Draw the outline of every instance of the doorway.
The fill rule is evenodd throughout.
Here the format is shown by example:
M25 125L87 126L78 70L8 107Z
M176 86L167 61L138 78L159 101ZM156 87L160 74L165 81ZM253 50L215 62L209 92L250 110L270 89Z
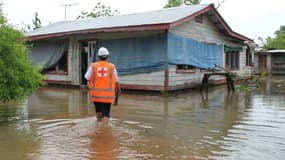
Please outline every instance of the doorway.
M267 56L265 55L259 55L259 72L260 74L265 73L267 74L267 62L266 64L267 60Z
M84 76L87 70L91 63L96 61L96 54L97 48L96 41L83 41L85 42L81 42L81 68L81 83L82 85L86 85L87 83L87 81Z

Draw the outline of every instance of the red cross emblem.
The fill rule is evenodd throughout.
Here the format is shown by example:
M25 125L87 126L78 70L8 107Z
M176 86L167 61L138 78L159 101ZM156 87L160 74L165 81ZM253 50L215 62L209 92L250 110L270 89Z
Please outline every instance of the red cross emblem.
M107 77L107 69L108 71L107 67L98 67L97 76L100 77Z

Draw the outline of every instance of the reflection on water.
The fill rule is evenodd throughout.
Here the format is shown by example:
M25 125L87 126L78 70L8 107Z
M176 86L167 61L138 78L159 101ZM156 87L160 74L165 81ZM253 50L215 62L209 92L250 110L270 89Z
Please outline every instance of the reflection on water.
M284 107L285 100L284 96L279 97L279 96L269 98L269 99L263 96L254 96L251 102L251 108L247 108L243 114L243 116L239 119L236 122L228 132L227 136L223 139L223 151L217 154L220 155L227 155L231 159L257 159L259 156L259 159L283 159L285 152L284 148L285 146L285 139L283 136L285 132L285 118L284 114L285 112L285 108L281 108L280 106Z
M93 160L97 159L106 160L113 160L117 159L118 155L118 145L116 144L116 140L112 132L113 132L112 128L108 126L99 126L98 128L92 137L92 140L90 145L91 153L91 159Z
M0 159L33 159L37 160L62 159L80 160L107 159L130 159L134 160L151 159L281 159L285 156L285 101L285 95L277 94L271 90L275 84L270 84L271 80L267 80L259 91L228 93L226 87L222 86L209 89L209 94L201 94L197 91L193 90L182 93L172 94L166 97L153 94L121 94L119 105L112 108L110 126L105 127L96 122L93 104L88 102L88 95L86 89L42 88L32 95L25 101L16 102L0 105Z

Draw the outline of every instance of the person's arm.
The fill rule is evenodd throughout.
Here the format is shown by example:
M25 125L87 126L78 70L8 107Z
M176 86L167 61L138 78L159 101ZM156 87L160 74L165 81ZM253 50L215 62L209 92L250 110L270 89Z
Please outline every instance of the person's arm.
M116 93L121 93L120 85L117 72L116 67L114 71L115 77L115 82L116 80L115 85Z
M117 93L121 93L121 90L119 82L116 82L115 85L116 86L115 89Z
M93 68L89 67L86 72L84 76L87 81L89 81L91 76L92 69Z
M114 70L115 82L116 80L115 85L115 98L114 105L118 105L119 97L119 95L121 92L119 81L117 72L116 67Z

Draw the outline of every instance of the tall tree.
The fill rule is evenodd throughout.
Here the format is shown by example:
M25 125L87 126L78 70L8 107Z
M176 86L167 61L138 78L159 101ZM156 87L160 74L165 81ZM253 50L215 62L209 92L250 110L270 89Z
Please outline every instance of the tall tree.
M94 18L98 17L111 16L117 15L120 13L116 10L112 10L110 6L107 6L103 4L100 2L98 2L96 6L93 8L91 12L87 12L83 11L81 13L77 18L77 19Z
M280 29L276 31L275 32L276 37L273 38L269 37L266 38L266 42L264 46L265 49L270 49L268 50L275 49L285 49L285 26L283 25L284 26L280 26Z
M32 65L28 58L28 48L24 39L24 34L8 25L5 17L1 16L0 21L0 70L0 101L5 102L11 100L15 100L19 98L23 97L31 93L40 86L43 77L40 73L40 68Z

